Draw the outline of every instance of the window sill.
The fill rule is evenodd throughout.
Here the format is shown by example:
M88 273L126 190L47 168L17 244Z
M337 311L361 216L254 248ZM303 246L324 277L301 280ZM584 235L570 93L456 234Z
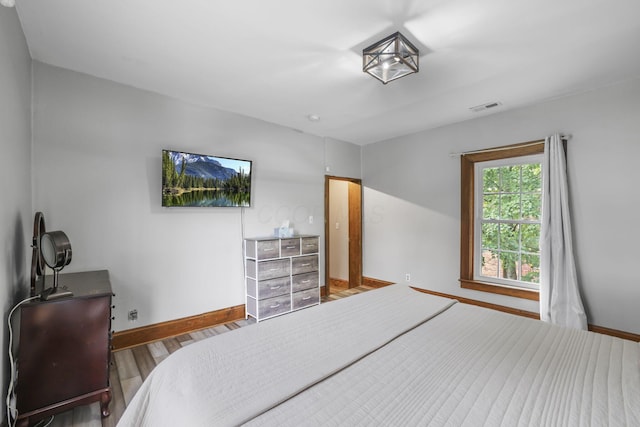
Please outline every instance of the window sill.
M470 289L480 291L498 294L537 301L539 301L539 291L499 285L483 282L476 281L474 280L460 279L461 287L466 289Z

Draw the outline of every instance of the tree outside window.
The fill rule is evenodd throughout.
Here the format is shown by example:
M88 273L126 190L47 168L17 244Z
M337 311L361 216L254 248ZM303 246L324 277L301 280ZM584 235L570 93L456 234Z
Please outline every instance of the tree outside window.
M479 251L476 255L479 267L477 275L484 278L521 282L513 284L536 288L539 280L540 252L539 248L541 203L541 163L533 163L499 166L487 166L477 165L481 179L478 198L481 203L481 211L477 221L480 231Z

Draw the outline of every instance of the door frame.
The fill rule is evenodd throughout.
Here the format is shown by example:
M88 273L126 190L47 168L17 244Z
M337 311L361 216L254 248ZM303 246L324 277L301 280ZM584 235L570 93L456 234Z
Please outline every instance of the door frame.
M325 292L327 296L330 295L330 226L329 222L330 188L330 180L349 181L348 194L349 242L349 288L357 287L362 284L362 179L325 175L325 210L324 214L325 222Z

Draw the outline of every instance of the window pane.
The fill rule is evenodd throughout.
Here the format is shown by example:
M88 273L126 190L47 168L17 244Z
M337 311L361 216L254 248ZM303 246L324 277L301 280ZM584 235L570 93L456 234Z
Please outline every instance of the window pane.
M500 200L498 195L483 195L483 219L499 219L499 200Z
M529 193L527 194L522 194L522 218L528 220L540 220L541 214L541 199L542 195L539 193Z
M518 280L517 274L517 270L518 254L510 252L500 252L500 269L498 277L506 279L514 280Z
M522 246L522 251L527 252L535 253L539 253L540 228L540 224L521 224Z
M501 180L501 192L512 193L520 192L520 166L505 166L500 168Z
M498 257L498 253L494 251L488 250L483 250L482 255L481 275L488 277L498 277L498 263L499 265Z
M521 276L520 280L525 282L532 283L539 283L539 277L540 271L539 266L540 258L538 255L524 254L522 256Z
M542 178L541 169L541 163L530 164L522 165L522 192L541 192L541 182Z
M482 223L481 244L482 249L498 249L498 224L492 223Z
M499 192L499 168L487 168L483 170L483 191L486 193Z
M516 220L521 218L520 211L520 194L504 194L500 196L500 219Z
M519 224L500 224L500 228L499 247L502 250L518 251L520 247Z

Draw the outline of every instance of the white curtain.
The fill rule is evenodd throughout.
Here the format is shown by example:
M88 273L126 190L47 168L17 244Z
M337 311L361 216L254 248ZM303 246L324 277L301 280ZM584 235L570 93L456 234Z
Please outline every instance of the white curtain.
M540 245L541 254L540 267L540 316L542 320L567 327L586 330L587 326L586 316L579 292L572 242L565 154L560 134L555 134L545 139L543 170L542 219Z

